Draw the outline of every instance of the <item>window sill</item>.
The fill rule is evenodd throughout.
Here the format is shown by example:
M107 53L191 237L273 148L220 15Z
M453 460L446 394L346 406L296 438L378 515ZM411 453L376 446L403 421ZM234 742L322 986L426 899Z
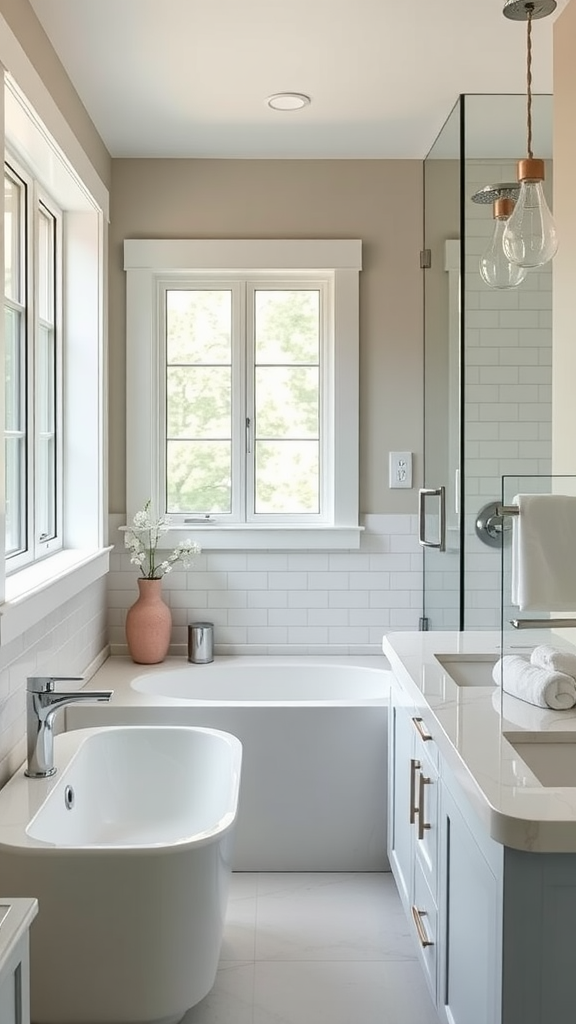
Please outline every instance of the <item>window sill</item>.
M0 605L0 646L4 646L19 637L51 611L74 597L92 583L107 573L109 566L109 554L111 547L91 551L67 550L58 553L6 578L6 601Z
M184 536L197 542L203 550L342 550L359 549L363 526L291 526L284 523L277 526L229 525L200 525L194 524L182 529L170 530L163 538L162 548L175 547Z

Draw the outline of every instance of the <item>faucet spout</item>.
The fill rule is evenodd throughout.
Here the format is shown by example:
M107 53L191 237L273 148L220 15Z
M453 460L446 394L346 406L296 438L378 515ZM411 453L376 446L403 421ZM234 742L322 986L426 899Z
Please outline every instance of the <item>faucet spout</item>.
M27 681L27 767L24 774L31 778L46 778L55 774L53 750L54 724L57 712L62 708L74 703L85 702L109 702L114 691L87 691L57 692L54 687L55 682L82 681L82 677L29 677Z

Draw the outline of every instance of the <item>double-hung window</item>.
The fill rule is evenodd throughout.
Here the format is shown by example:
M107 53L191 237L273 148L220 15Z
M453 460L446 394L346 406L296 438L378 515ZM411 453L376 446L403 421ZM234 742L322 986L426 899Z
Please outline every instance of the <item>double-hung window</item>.
M128 515L150 498L159 512L169 514L175 530L202 531L202 546L357 546L358 523L358 281L360 242L289 242L130 241L125 243L127 278L127 438Z
M62 547L60 467L61 457L61 360L60 348L61 214L57 207L43 192L36 181L14 161L5 163L5 299L5 552L7 573L15 571Z

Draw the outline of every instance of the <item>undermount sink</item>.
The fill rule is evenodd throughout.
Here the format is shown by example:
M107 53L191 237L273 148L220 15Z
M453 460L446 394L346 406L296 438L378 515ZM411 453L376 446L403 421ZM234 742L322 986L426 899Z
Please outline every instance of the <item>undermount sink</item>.
M468 655L450 653L446 654L435 654L436 659L445 671L458 686L477 686L486 687L495 685L492 675L492 670L499 656L492 654L472 654Z
M576 787L576 732L557 732L552 738L550 733L529 735L525 733L503 733L504 737L513 747L521 758L543 786L554 787Z

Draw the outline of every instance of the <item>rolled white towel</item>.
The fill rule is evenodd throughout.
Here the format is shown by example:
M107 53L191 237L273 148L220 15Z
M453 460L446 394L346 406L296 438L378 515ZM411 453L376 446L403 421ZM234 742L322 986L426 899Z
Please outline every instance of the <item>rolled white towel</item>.
M568 651L559 649L551 645L539 645L532 652L530 656L530 661L532 665L552 671L566 674L576 679L576 653L572 653Z
M569 675L540 668L518 655L508 655L497 661L492 673L494 681L508 693L538 707L560 710L570 709L576 705L576 681Z

